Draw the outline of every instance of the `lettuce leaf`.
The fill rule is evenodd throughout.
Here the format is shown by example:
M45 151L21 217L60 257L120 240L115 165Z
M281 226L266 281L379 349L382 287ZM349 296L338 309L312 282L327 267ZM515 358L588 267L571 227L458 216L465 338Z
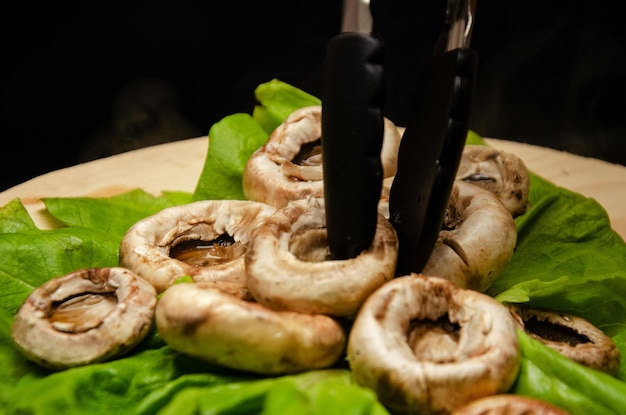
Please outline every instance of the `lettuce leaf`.
M287 414L302 415L306 414L343 415L347 414L362 415L388 415L387 411L378 401L375 395L371 390L358 386L352 379L349 371L338 369L313 371L296 375L209 385L202 385L201 378L196 377L194 384L190 385L189 379L184 379L185 387L176 392L158 413L163 415L168 414L176 415L193 414ZM154 408L143 406L136 414L151 414Z
M121 240L125 232L136 222L165 208L191 202L191 194L182 192L165 192L162 196L156 197L140 189L136 189L120 195L108 198L91 198L85 197L63 198L43 198L46 209L57 219L67 226L74 227L84 227L101 230L117 237Z
M54 373L40 368L20 355L13 346L10 334L12 316L28 294L37 286L51 278L84 267L117 265L119 244L124 233L133 223L166 207L203 199L222 198L242 198L241 177L248 156L265 141L270 133L289 113L302 106L319 104L319 100L275 79L256 88L258 104L252 115L236 114L224 118L210 129L210 150L194 193L170 192L157 197L138 190L111 198L45 198L46 209L61 226L51 231L38 229L18 199L0 208L0 283L3 287L0 302L0 413L115 413L124 414L211 413L386 414L372 392L354 385L350 373L343 367L291 376L264 378L216 367L173 352L155 332L127 356L113 361ZM614 339L622 354L626 354L626 247L622 238L612 230L604 209L594 200L558 187L534 174L531 178L530 211L516 220L519 236L516 251L506 271L488 292L502 302L516 302L578 314L599 326ZM544 399L578 414L626 413L625 393L626 365L622 364L617 379L588 369L552 353L548 348L521 333L522 369L512 392ZM483 139L470 132L467 143L484 144Z
M321 100L297 88L295 88L279 80L275 79L259 85L255 90L255 95L258 102L253 111L253 117L265 131L269 134L291 114L294 110L308 106L317 105L321 105Z
M194 200L228 199L239 200L245 199L242 187L241 179L246 162L254 152L266 142L271 132L292 112L301 107L321 104L319 99L278 80L272 80L257 87L255 92L259 105L255 106L252 116L243 113L233 114L225 117L213 125L209 132L209 144L207 158L193 196Z
M620 415L625 413L626 405L626 383L602 372L594 370L573 362L556 351L533 339L522 331L518 331L522 353L520 374L512 391L518 394L545 400L574 414L609 414Z
M38 286L50 279L81 268L110 266L117 263L119 245L119 241L111 238L107 233L96 229L77 227L72 229L64 228L47 231L36 231L28 229L24 229L19 232L0 233L0 284L3 288L0 294L0 309L14 314L27 296Z
M149 349L138 352L127 358L106 363L74 368L44 376L28 375L21 378L17 384L7 408L7 413L27 413L98 414L102 413L129 414L136 413L138 407L157 390L164 387L171 381L185 374L209 372L215 369L182 356L165 346L157 349ZM208 385L233 381L233 377L207 373L203 378L203 385Z
M22 203L19 199L14 199L4 206L0 211L0 233L15 233L32 231L37 229L35 224L28 212L24 207Z
M313 371L300 374L275 378L264 378L244 374L213 366L175 352L163 345L157 348L144 348L125 358L110 362L85 366L50 374L16 357L16 350L6 349L12 356L8 363L21 362L14 371L21 376L12 390L1 382L3 402L7 402L6 413L67 414L165 414L195 414L199 413L220 414L233 413L297 414L326 415L330 413L343 414L381 415L388 414L373 392L354 383L348 370L342 369Z
M616 334L624 329L624 311L626 307L626 245L620 235L613 231L606 211L594 200L556 186L533 174L531 181L530 199L533 207L525 214L517 218L518 240L516 251L504 274L493 285L487 292L504 302L527 303L531 306L552 309L583 316L602 329L610 329Z
M268 135L249 114L234 114L224 118L212 126L209 132L209 146L207 158L193 196L194 200L209 200L224 199L241 200L245 199L241 183L243 170L246 162L254 152L267 141Z
M51 230L41 230L37 228L19 199L13 200L0 210L0 255L3 259L0 263L0 283L3 288L0 298L0 308L14 313L29 294L38 286L50 279L83 268L116 266L119 262L119 246L126 230L137 221L167 207L188 202L192 199L190 194L171 192L159 197L152 196L140 189L122 195L109 198L45 198L44 203L48 212L65 226Z

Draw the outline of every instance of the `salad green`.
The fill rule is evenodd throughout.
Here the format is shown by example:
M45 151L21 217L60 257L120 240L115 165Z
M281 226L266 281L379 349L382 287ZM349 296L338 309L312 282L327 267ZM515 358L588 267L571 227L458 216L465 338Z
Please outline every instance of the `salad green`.
M209 132L210 144L204 168L194 193L170 191L156 197L138 189L112 198L48 198L44 200L47 211L62 225L52 230L39 230L18 198L0 208L0 319L0 413L181 414L259 414L387 414L372 392L355 384L344 360L334 368L281 377L262 377L220 368L176 353L166 345L155 330L128 355L113 361L52 373L24 359L13 346L10 333L13 315L33 289L49 279L85 267L117 266L119 245L126 230L138 220L167 207L202 199L219 198L243 199L240 179L247 157L266 140L270 133L289 113L302 106L319 104L320 100L280 81L275 80L258 86L256 93L259 104L252 114L234 114L215 124ZM626 243L612 230L605 210L594 200L558 187L536 175L531 175L530 211L515 220L519 234L517 248L509 267L487 292L501 301L519 302L580 315L604 330L617 343L622 355L626 355ZM519 331L522 354L522 369L511 392L545 399L576 414L626 414L626 363L615 378L572 362ZM468 142L481 143L480 137L470 133Z

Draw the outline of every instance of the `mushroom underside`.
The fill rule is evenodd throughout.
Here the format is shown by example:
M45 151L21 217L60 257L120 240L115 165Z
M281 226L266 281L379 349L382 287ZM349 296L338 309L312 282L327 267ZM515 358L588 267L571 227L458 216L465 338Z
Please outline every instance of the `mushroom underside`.
M279 208L283 207L291 201L311 197L320 198L324 196L323 165L321 146L322 139L322 108L318 105L301 108L290 114L285 121L272 132L267 142L252 154L245 166L242 180L243 190L247 199L266 203ZM384 177L391 177L395 174L397 166L397 153L401 138L400 130L389 119L384 119L384 132L381 153L381 160Z
M572 360L588 367L605 372L612 375L616 375L619 369L621 361L621 354L614 341L586 319L566 313L540 309L535 309L519 304L510 304L509 307L518 327L522 329L531 337Z
M259 303L276 310L287 310L336 316L353 316L364 300L375 289L393 277L397 258L397 240L393 226L380 214L372 246L354 258L343 260L328 260L329 250L326 238L324 207L323 199L310 198L305 200L293 201L266 220L259 228L245 258L248 288Z
M274 212L275 208L259 202L234 200L208 200L167 208L134 224L125 234L120 247L120 265L132 270L150 282L160 293L176 282L180 277L189 276L195 281L226 281L241 282L245 281L244 257L255 230L263 219Z
M348 340L348 361L358 383L374 390L383 404L394 412L427 414L446 413L477 398L506 391L513 384L519 369L520 351L514 323L506 307L487 295L471 290L465 290L442 278L412 274L395 278L374 292L366 301L357 315Z
M12 328L12 337L17 347L26 357L42 366L52 370L59 370L112 359L129 351L146 336L152 324L157 298L156 292L150 284L130 271L119 267L82 269L50 280L33 291L17 312Z

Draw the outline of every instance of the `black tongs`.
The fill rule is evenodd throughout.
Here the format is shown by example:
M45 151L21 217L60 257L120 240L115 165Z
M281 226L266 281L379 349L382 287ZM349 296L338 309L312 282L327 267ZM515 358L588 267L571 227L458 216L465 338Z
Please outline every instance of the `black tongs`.
M396 275L422 271L430 256L442 226L443 219L467 136L477 68L477 54L468 48L475 14L475 0L449 0L442 34L435 47L435 54L424 61L420 70L415 94L408 113L406 129L403 135L399 151L397 172L391 188L389 200L390 220L397 233L400 247Z
M382 188L383 172L381 157L383 134L383 46L379 39L371 35L358 32L344 32L332 38L327 47L324 86L322 105L322 154L327 236L331 259L347 259L355 257L370 247L375 235L378 214L377 207Z

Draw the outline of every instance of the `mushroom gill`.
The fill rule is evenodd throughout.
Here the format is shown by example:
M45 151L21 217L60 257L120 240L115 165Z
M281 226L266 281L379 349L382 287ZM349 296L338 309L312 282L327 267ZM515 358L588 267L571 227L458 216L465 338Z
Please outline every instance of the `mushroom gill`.
M175 259L197 267L207 267L222 264L244 256L247 247L240 241L235 240L230 234L224 233L214 239L207 241L199 239L195 239L185 240L177 243L173 243L168 256Z

